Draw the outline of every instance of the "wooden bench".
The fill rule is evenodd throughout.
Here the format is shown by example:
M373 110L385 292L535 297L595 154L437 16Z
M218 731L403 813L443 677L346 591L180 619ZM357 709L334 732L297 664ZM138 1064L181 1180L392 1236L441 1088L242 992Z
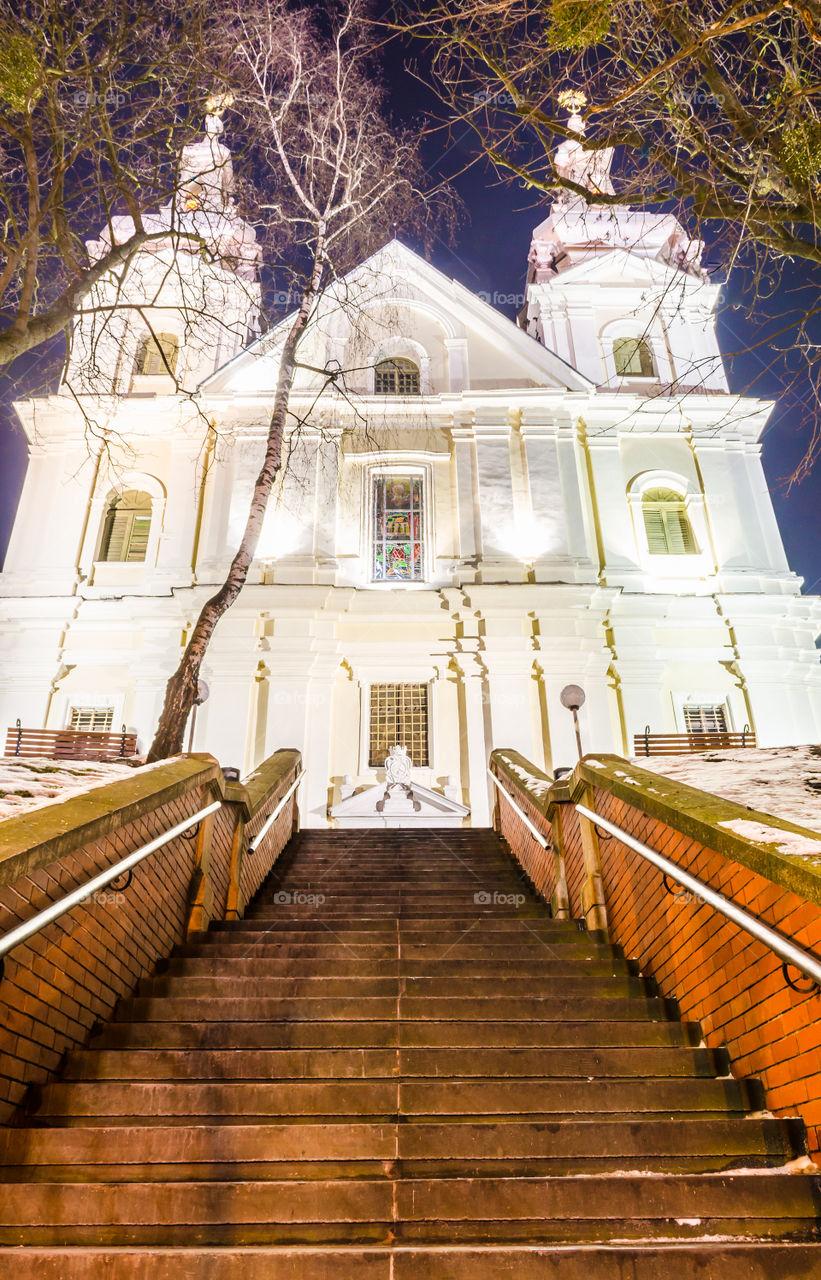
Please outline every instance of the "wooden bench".
M133 757L137 752L137 735L133 732L107 733L70 730L23 729L18 722L17 726L6 731L5 756L104 761Z
M645 732L634 735L634 756L669 755L687 755L709 750L726 749L752 748L756 747L756 738L754 732L747 725L742 732L716 731L709 732L659 733L651 733L648 726Z

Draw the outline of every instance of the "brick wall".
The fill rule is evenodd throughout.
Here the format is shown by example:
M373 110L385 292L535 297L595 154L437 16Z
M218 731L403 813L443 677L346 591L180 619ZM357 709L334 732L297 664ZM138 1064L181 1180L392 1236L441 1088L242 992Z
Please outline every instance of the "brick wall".
M655 979L663 995L677 999L682 1018L699 1022L709 1047L727 1046L735 1076L758 1076L764 1084L768 1108L779 1116L800 1115L806 1123L811 1154L821 1164L821 993L800 994L786 985L779 958L766 946L710 906L684 892L667 892L660 871L601 828L592 834L598 849L610 939L640 964L642 973ZM761 822L778 830L816 834L629 765L629 779L625 779L625 761L602 756L593 764L582 762L570 779L554 785L528 812L539 829L549 832L560 828L572 916L581 918L579 892L584 876L580 818L574 804L581 802L817 956L821 956L821 871L805 859L777 851L773 845L745 840L720 824L740 819ZM503 831L517 857L526 867L532 839L510 809Z
M109 1019L119 998L127 995L192 929L207 926L209 919L224 919L232 892L232 878L241 873L242 857L236 841L246 825L261 824L287 790L300 764L298 752L278 752L255 772L253 786L224 783L220 769L209 756L182 757L86 793L0 824L0 936L217 799L223 807L190 838L179 836L134 867L129 887L117 888L119 880L51 923L7 954L0 989L0 1121L8 1120L30 1086L45 1081L58 1070L63 1053L85 1043L96 1023ZM296 823L293 796L254 857L254 871L245 884L264 879Z

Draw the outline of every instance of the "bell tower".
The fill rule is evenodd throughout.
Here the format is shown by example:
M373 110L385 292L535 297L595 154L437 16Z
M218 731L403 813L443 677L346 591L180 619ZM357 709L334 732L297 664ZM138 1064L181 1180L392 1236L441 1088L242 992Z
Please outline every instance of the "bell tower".
M236 206L231 152L224 142L223 113L234 103L229 94L207 101L203 135L181 149L171 199L163 208L142 218L143 243L121 269L110 271L84 301L74 323L64 385L77 394L158 394L193 389L207 376L230 359L258 333L260 301L259 271L260 250L254 229L240 214ZM135 220L129 216L116 216L96 241L87 242L93 260L135 235Z
M571 133L556 150L554 164L557 174L587 190L589 195L564 190L554 199L547 218L534 229L528 260L525 306L519 320L526 331L600 386L635 391L727 391L727 384L716 337L714 312L721 286L710 281L701 263L703 243L691 237L674 215L648 212L618 202L612 180L613 147L589 148L584 145L585 125L581 111L587 100L575 90L560 94L560 104L569 110L568 128Z

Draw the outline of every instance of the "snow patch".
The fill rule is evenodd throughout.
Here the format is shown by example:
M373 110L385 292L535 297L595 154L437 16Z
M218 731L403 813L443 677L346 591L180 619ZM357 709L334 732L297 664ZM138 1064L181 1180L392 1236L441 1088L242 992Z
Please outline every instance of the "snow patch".
M722 822L717 825L732 831L736 834L753 842L773 845L782 853L803 857L821 855L821 840L814 840L799 834L750 820L736 819Z
M9 818L65 800L99 786L133 774L135 766L119 762L95 762L76 760L62 762L47 758L33 758L6 757L0 759L0 819Z

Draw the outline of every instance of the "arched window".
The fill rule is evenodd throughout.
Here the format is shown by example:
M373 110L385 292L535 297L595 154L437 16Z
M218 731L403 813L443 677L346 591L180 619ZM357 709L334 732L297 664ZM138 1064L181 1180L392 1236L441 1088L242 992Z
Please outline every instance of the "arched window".
M672 489L659 487L647 490L642 497L642 511L650 554L663 555L693 555L699 552L687 512L684 497Z
M616 374L620 376L651 378L656 376L655 364L650 346L645 340L633 337L620 337L613 340L613 356Z
M100 561L137 563L145 561L152 515L152 500L149 494L141 491L129 490L115 496L110 503L104 522L99 557Z
M135 365L135 372L140 375L157 376L169 373L173 375L176 370L179 348L179 341L176 335L169 333L148 334L140 344Z
M419 581L424 580L424 549L423 482L421 475L402 474L376 474L372 481L373 539L372 554L372 580L388 582Z
M410 360L402 357L395 357L378 362L375 367L374 394L395 395L420 395L420 374L418 366Z

